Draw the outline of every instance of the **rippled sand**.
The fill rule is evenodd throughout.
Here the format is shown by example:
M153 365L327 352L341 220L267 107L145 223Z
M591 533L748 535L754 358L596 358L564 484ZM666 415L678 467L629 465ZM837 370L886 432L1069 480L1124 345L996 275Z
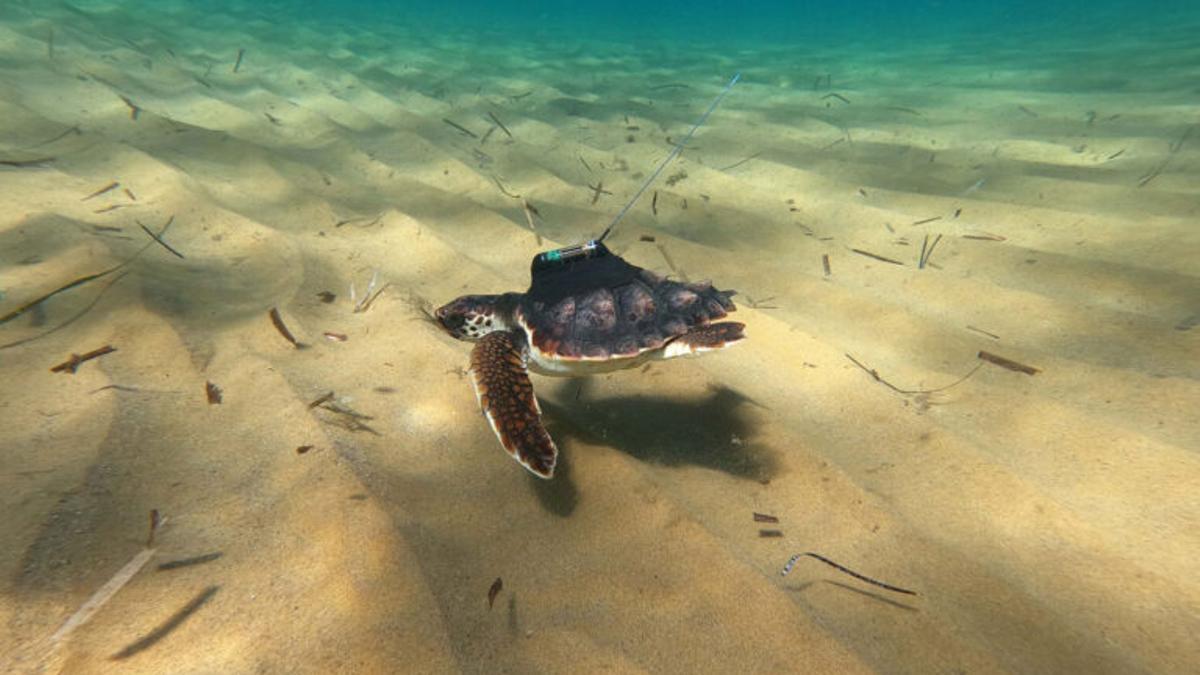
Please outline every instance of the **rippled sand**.
M581 45L563 53L501 35L451 35L407 27L282 24L252 10L217 17L164 4L131 13L116 3L67 6L9 1L0 12L0 158L18 164L0 166L0 314L134 256L172 216L163 238L182 258L153 243L124 268L65 292L0 326L0 357L0 541L0 668L21 672L556 672L1184 672L1200 659L1195 553L1200 545L1200 266L1200 122L1183 66L1160 68L1143 58L1123 87L1086 80L1123 58L1095 48L1096 70L1047 61L1007 70L985 55L949 57L936 47L871 59L846 51L704 53L672 65L657 50ZM419 306L465 293L523 290L534 253L597 234L738 67L745 79L617 231L612 243L634 264L734 289L751 340L725 353L581 381L534 379L563 457L553 482L535 480L500 450L461 371L470 350L420 320ZM66 620L145 546L149 511L165 516L150 561L82 626L51 642ZM920 592L913 598L867 586L808 559L782 579L781 565L796 551L817 551L858 571ZM348 287L361 293L376 269L386 289L367 311L354 313ZM105 344L117 349L66 375L49 367ZM778 515L783 538L760 538L753 511ZM1033 376L978 360L980 349L1039 369ZM307 349L293 349L267 319L273 306ZM369 421L309 405L327 392ZM539 210L540 248L516 198ZM158 564L217 553L216 559L164 571ZM922 270L917 263L926 238L942 237ZM206 381L223 390L221 405L206 402ZM504 585L489 610L487 591L498 576Z

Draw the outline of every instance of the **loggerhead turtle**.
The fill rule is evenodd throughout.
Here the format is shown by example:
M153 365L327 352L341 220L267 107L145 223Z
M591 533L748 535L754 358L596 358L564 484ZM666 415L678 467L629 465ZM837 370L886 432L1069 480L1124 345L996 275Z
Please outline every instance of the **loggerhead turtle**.
M540 411L527 370L550 376L580 376L634 367L650 361L722 349L744 339L742 322L712 322L737 309L730 298L736 292L716 290L711 283L679 283L634 265L612 253L598 240L586 244L538 254L531 264L531 285L525 293L463 296L437 309L434 315L441 327L456 339L477 342L472 352L470 374L481 407L504 448L520 463L540 478L552 478L558 450L541 422Z
M481 407L505 450L539 478L552 478L558 450L541 422L541 413L527 370L551 376L580 376L634 367L646 362L722 349L744 339L744 323L711 321L737 309L730 299L736 292L716 290L710 283L682 283L660 277L613 254L602 242L671 161L681 153L686 144L741 77L739 72L729 81L697 121L597 238L583 244L536 254L531 264L531 285L525 293L463 296L436 310L434 318L454 338L478 342L472 351L470 374Z

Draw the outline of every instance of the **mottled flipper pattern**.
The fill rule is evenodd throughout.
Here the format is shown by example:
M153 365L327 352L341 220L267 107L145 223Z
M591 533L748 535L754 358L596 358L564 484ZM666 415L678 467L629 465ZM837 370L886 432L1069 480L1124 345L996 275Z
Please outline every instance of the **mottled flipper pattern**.
M745 338L743 331L745 324L738 322L718 322L694 328L669 343L664 351L664 358L697 354L708 351L723 349Z
M507 331L497 331L488 334L478 341L472 352L470 374L482 409L503 446L514 458L537 476L548 479L553 476L558 449L541 423L540 411L526 367L528 348L524 334Z

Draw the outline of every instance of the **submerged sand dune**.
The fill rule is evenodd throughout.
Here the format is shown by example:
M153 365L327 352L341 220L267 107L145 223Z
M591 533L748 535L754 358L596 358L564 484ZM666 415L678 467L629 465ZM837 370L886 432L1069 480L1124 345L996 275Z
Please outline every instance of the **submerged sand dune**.
M1079 81L1069 63L899 50L870 61L857 50L772 50L665 63L659 50L596 44L564 53L498 36L426 34L419 27L277 24L251 10L215 16L180 7L10 2L0 12L0 316L72 281L133 261L0 323L0 636L4 672L1186 672L1199 660L1200 588L1193 571L1200 540L1200 230L1200 116L1172 70L1133 58L1127 86ZM537 481L504 455L481 416L463 371L470 349L421 320L420 306L468 293L524 289L532 254L597 235L740 64L744 81L617 230L612 245L636 265L734 289L751 341L722 354L585 380L535 379L549 428L564 453L555 480ZM50 639L88 599L145 548L150 510L164 515L149 561L81 626ZM810 550L920 595L889 594L806 559L782 579L784 561ZM361 294L375 273L388 286L366 312L354 312L349 287ZM105 344L117 349L64 375L49 368ZM1149 48L1132 42L1088 52L1103 61ZM978 359L982 350L1037 369L1033 376ZM272 307L306 349L294 349L270 323ZM520 199L540 211L533 234ZM778 515L778 526L753 522L753 512ZM207 402L206 382L221 388L221 404ZM489 610L487 591L498 576L503 585ZM183 256L150 241L143 225Z

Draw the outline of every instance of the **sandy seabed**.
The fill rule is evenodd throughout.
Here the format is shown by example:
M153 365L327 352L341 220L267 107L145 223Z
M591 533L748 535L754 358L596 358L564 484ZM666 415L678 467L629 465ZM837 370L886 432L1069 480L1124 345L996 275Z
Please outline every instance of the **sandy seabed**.
M0 11L0 310L7 317L68 282L128 264L56 295L0 323L0 670L16 672L1186 672L1200 661L1200 496L1200 126L1197 55L1129 43L1041 61L1015 51L965 57L935 47L868 58L863 49L745 52L670 61L659 50L588 46L563 50L408 28L275 24L251 11L219 17L165 5L132 14L119 3L7 3ZM597 234L738 67L744 80L612 236L614 249L644 268L734 289L750 340L720 354L583 380L534 378L548 427L563 452L557 477L539 482L504 455L480 413L464 371L470 349L421 320L421 308L463 294L525 289L531 255ZM145 564L85 621L63 633L63 624L145 547L150 510L164 517ZM866 574L919 592L915 598L872 587L808 559L782 579L782 563L798 551L816 551ZM351 299L377 273L384 292L362 313ZM108 344L117 350L59 374L51 366ZM273 306L306 349L294 349L270 323ZM1031 375L978 359L980 350L1038 369ZM522 199L538 210L537 239L527 224ZM206 401L206 382L221 388L221 404Z

